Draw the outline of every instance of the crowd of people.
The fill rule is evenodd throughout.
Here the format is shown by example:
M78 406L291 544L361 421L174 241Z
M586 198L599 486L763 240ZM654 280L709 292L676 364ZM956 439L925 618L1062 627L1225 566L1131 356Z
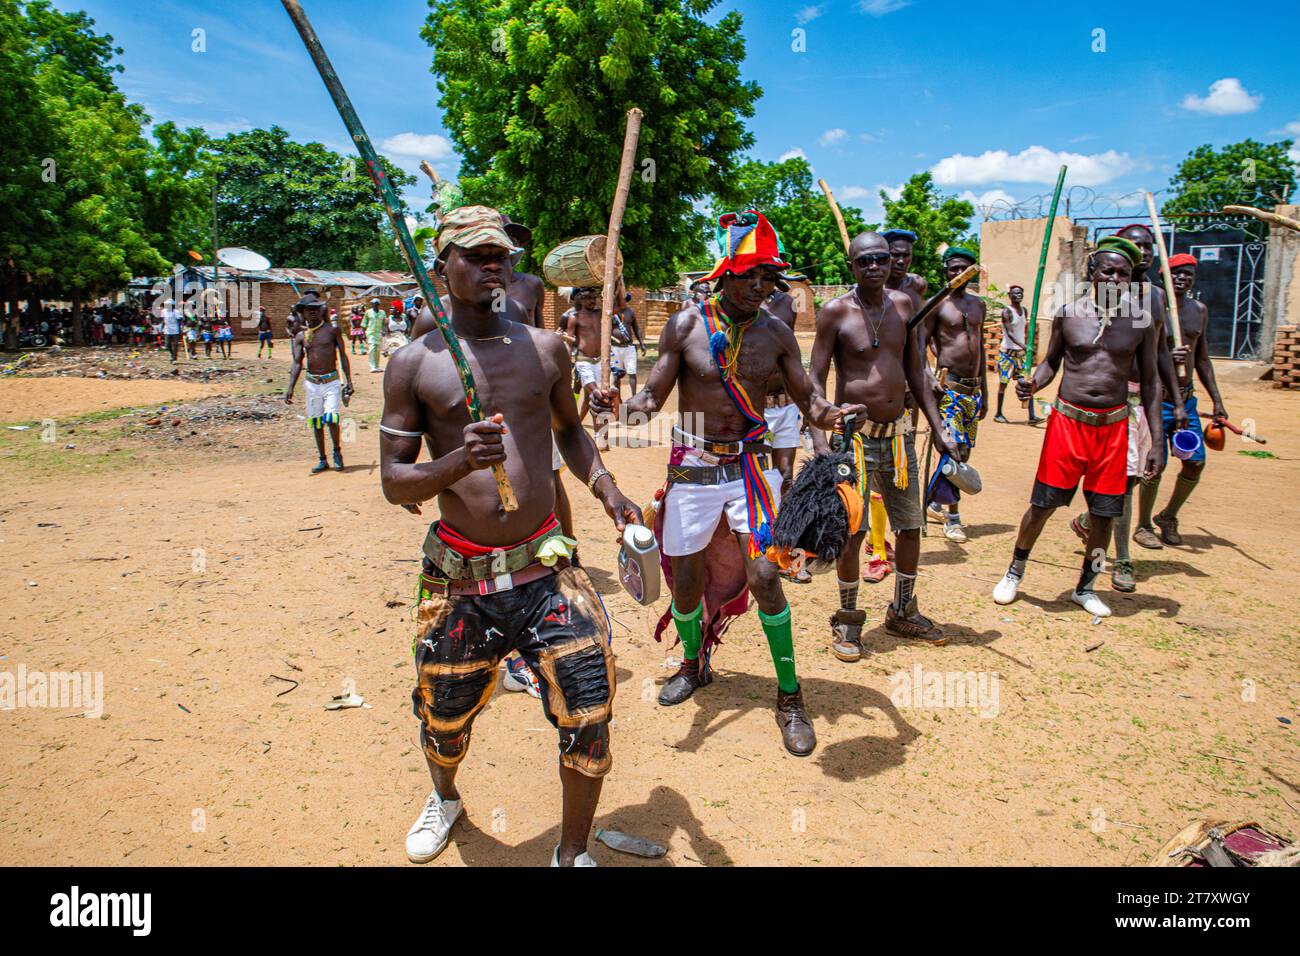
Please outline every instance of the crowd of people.
M682 663L659 691L659 706L677 707L715 680L710 660L726 627L754 601L776 674L775 721L787 752L806 757L818 744L796 669L793 614L782 584L834 569L840 601L823 638L835 658L848 664L867 657L859 585L895 578L882 626L891 635L935 648L948 643L943 626L920 611L917 588L921 530L927 519L939 521L949 542L967 543L962 499L980 487L970 459L990 404L989 367L997 372L996 422L1007 422L1003 398L1009 385L1028 406L1029 425L1046 424L1036 478L1006 573L992 592L997 604L1012 603L1024 581L1030 552L1054 510L1070 504L1081 482L1088 509L1070 524L1087 545L1071 600L1097 619L1111 613L1096 584L1106 574L1117 592L1136 588L1128 547L1134 489L1141 487L1137 543L1144 548L1178 544L1177 519L1204 466L1203 442L1173 439L1182 431L1203 438L1193 392L1197 376L1213 403L1213 425L1227 420L1205 344L1206 312L1192 297L1197 260L1179 255L1168 263L1180 301L1181 345L1168 341L1169 304L1158 287L1151 230L1135 224L1097 242L1080 298L1055 310L1042 359L1035 366L1019 284L1000 308L1002 335L996 359L984 354L989 305L970 283L978 255L954 246L942 252L943 290L930 296L925 279L909 271L916 235L902 229L859 234L847 249L854 287L823 305L816 317L810 371L803 364L780 240L762 213L750 210L721 217L719 262L665 325L645 384L624 400L620 383L599 381L601 306L597 289L575 288L557 334L540 323L540 280L517 270L524 228L489 207L470 206L448 212L437 235L437 274L447 285L448 328L466 357L453 356L428 309L416 314L413 345L394 352L386 370L380 441L382 489L388 501L415 513L436 498L438 516L425 536L419 587L413 705L434 787L406 838L408 858L425 863L442 851L463 806L455 775L467 751L474 719L491 698L500 664L505 687L535 695L558 733L563 823L551 865L596 865L585 849L603 778L612 766L609 725L615 686L608 619L581 563L560 471L565 466L586 485L620 533L631 523L653 527L672 599L654 636L676 630ZM627 499L601 457L600 422L622 413L644 420L662 411L675 391L677 414L663 483L648 514ZM829 551L777 541L782 509L834 513L841 538ZM624 296L618 296L612 364L631 378L645 343ZM1170 503L1152 515L1158 482L1172 449L1183 460ZM342 338L323 349L313 374L337 380ZM936 464L922 468L916 437L923 416ZM796 478L793 465L805 429L816 453ZM1045 419L1034 398L1060 375L1058 392ZM467 412L466 362L483 420ZM839 477L819 490L808 481L829 468ZM368 312L361 322L369 341L379 318Z

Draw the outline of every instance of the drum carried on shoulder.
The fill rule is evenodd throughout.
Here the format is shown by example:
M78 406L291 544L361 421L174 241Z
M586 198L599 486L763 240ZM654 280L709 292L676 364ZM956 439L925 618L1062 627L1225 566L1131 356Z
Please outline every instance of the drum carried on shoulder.
M543 262L543 273L546 280L555 287L599 287L604 285L607 236L593 235L574 238L559 244L547 253ZM617 255L616 273L621 274L623 266L621 251Z

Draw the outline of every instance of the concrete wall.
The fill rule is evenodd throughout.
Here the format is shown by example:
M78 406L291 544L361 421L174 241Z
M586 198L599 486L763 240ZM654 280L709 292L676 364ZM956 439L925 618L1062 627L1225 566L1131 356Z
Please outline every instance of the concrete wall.
M1282 227L1270 226L1264 277L1264 296L1261 335L1261 355L1268 355L1274 345L1280 327L1300 323L1300 232ZM1279 205L1274 209L1278 214L1300 219L1300 205Z

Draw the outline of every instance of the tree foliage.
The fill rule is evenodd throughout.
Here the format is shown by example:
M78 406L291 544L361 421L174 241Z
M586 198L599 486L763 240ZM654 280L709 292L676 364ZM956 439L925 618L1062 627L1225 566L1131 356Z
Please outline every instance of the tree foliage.
M924 277L932 290L942 283L941 261L938 247L942 244L968 246L978 255L979 250L978 239L970 230L974 207L970 202L942 194L934 184L929 171L913 175L905 184L897 199L891 199L884 190L880 194L885 210L885 227L912 230L918 237L914 246L911 271Z
M793 157L781 162L750 161L743 163L715 200L714 221L724 212L754 208L765 215L781 236L792 271L806 275L816 284L840 284L852 281L841 236L829 204L814 179L811 167L803 157ZM863 230L876 228L863 220L861 209L840 205L850 239ZM710 254L717 254L716 244L710 241ZM703 268L711 268L716 259L709 258Z
M1276 204L1289 202L1297 187L1295 166L1287 155L1294 144L1291 139L1267 144L1248 139L1217 150L1207 144L1196 148L1182 161L1169 186L1173 196L1162 204L1162 211L1167 214L1219 212L1224 205L1235 204L1269 208Z
M367 265L382 261L385 268L402 268L400 253L393 249L382 205L376 198L371 180L360 161L335 152L316 142L300 143L291 140L283 127L274 127L230 134L209 144L213 174L217 181L217 208L220 244L247 246L268 257L275 265L324 269L353 269L365 249ZM381 156L381 162L397 192L416 180ZM375 242L386 233L391 256L385 257Z
M705 223L693 203L720 192L734 176L740 155L754 141L744 124L761 92L756 84L739 79L744 50L740 14L732 12L711 23L704 19L717 0L433 0L423 35L431 45L445 123L463 159L459 182L467 200L496 206L534 230L533 267L550 247L572 236L605 233L615 188L627 109L637 105L644 113L638 160L623 224L625 271L630 282L652 286L673 282L678 261L700 256Z

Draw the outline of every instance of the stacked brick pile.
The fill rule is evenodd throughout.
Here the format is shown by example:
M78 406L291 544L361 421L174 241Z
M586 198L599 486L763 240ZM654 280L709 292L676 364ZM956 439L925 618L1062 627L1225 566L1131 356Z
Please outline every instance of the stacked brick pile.
M1274 388L1300 388L1300 328L1296 325L1280 325L1277 329L1273 358L1273 376Z

